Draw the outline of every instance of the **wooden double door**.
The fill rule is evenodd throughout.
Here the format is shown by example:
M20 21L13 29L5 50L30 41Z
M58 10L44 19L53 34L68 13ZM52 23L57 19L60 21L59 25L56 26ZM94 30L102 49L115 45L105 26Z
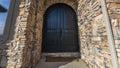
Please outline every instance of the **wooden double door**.
M65 4L57 4L50 6L46 11L44 15L43 33L42 42L42 50L43 52L52 53L56 53L60 52L58 53L67 52L79 52L79 48L78 35L77 17L75 11L69 6Z

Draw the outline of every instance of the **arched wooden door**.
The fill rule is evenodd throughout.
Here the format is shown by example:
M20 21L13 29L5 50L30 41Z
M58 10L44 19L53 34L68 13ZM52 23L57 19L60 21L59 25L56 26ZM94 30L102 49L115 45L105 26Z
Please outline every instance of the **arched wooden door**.
M75 12L70 6L63 4L57 4L53 5L47 9L44 15L43 33L42 47L42 51L45 52L49 53L64 52L78 52L79 50L78 35L77 21L77 17Z

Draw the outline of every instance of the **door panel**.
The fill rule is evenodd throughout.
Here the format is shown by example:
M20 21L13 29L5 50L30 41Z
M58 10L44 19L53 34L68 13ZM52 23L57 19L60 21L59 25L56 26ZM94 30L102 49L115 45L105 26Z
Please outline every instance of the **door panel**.
M64 4L57 4L55 5L54 5L50 7L49 7L44 16L44 20L43 33L42 51L45 52L78 52L79 50L78 38L78 34L77 21L76 14L72 8Z

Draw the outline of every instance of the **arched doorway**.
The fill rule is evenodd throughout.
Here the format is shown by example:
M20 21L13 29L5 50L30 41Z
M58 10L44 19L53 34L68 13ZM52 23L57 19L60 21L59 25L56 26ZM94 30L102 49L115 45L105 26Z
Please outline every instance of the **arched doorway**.
M77 17L75 11L69 6L65 4L59 3L57 4L55 4L49 7L46 11L44 15L43 33L42 42L42 52L52 53L56 53L60 52L58 53L67 52L79 52L79 48L78 35Z

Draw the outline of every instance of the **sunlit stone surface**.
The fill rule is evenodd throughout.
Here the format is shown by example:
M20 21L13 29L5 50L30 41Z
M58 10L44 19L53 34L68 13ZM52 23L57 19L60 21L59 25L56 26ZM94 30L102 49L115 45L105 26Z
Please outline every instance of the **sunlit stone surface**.
M102 13L101 9L101 5L100 1L102 0L21 0L21 5L20 3L19 10L20 12L18 17L16 21L14 32L14 38L7 43L7 42L1 45L8 45L8 48L4 48L0 49L0 56L2 53L2 55L6 54L3 52L7 51L7 68L34 68L39 61L41 56L41 49L42 35L43 15L46 9L53 4L58 3L64 3L69 5L75 10L76 10L78 17L79 32L81 47L81 59L85 61L88 65L91 68L113 68L111 59L112 59L108 43L106 29L104 19L105 19L103 14ZM119 6L120 4L120 0L106 0L108 6L108 10L111 22L113 32L115 43L116 50L118 58L119 63L120 65L120 10ZM1 34L3 33L3 29L1 31L1 28L3 28L3 23L2 22L2 26L0 22L0 24L0 30ZM1 13L0 15L1 17Z

